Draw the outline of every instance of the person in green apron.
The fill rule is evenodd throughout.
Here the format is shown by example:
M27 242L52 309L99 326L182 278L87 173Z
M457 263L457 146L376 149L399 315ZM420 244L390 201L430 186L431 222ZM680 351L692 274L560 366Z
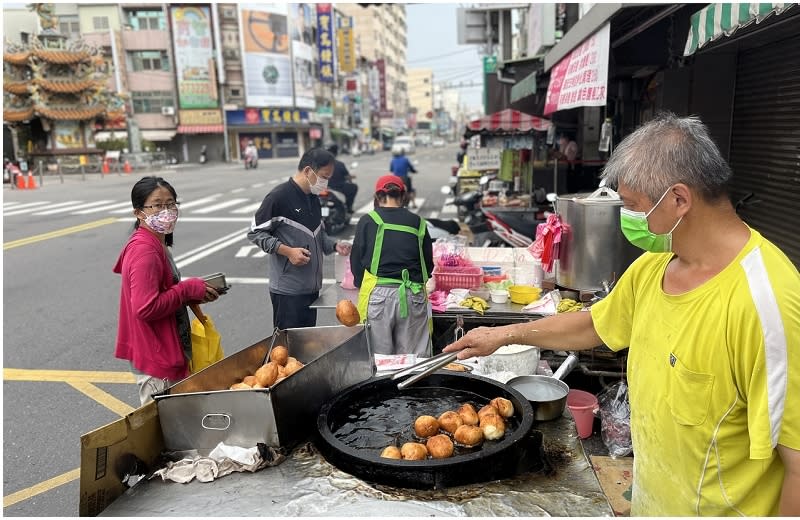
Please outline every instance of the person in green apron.
M424 357L431 356L430 325L431 312L425 288L433 263L432 242L424 219L406 209L407 195L404 181L395 175L385 175L378 179L375 189L375 209L362 217L358 223L350 258L354 284L360 289L358 310L363 321L369 320L369 340L375 354L397 354L412 353Z

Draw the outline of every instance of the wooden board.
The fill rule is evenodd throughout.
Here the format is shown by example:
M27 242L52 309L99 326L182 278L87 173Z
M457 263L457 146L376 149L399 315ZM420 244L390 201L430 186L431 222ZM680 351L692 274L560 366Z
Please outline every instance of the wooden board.
M590 456L591 462L602 489L617 516L630 516L631 504L631 493L633 466L633 457L624 457L615 459L605 456Z

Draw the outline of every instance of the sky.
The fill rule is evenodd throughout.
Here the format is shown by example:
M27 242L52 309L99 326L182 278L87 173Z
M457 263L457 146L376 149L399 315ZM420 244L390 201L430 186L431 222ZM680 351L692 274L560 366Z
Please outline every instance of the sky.
M461 103L482 112L482 59L477 45L459 45L457 41L457 33L456 10L460 4L452 3L439 3L435 4L406 4L407 40L407 69L418 68L433 68L435 84L443 81L456 84L475 82L479 87L459 88Z

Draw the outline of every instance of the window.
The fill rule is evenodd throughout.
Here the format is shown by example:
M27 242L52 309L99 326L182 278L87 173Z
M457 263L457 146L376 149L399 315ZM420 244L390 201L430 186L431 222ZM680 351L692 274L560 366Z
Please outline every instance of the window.
M425 77L424 79L423 77L423 83L427 84L428 82L429 84L429 78Z
M99 17L93 17L93 28L96 30L109 30L109 21L108 17L101 16Z
M129 51L128 60L134 71L170 71L169 60L166 51Z
M237 16L236 9L228 7L223 7L222 10L222 15L224 19L231 19L236 20Z
M162 107L174 107L173 97L171 92L167 91L157 91L135 92L131 92L131 99L134 113L156 113L160 114L162 111Z
M239 89L231 89L231 91L230 92L232 97L240 97L241 95L241 90Z
M131 26L133 30L166 30L166 22L163 11L150 9L146 10L142 9L130 10L126 10L127 23Z
M78 20L72 20L64 19L67 17L62 17L59 23L59 30L62 35L66 36L71 39L76 38L80 36L80 25Z

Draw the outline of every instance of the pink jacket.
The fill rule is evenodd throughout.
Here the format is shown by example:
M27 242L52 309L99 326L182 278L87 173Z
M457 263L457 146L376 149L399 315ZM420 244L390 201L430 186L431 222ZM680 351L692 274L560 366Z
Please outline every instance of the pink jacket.
M117 358L129 360L136 369L150 376L175 380L180 380L188 375L188 367L177 330L176 310L192 301L201 301L205 294L205 282L198 278L191 278L175 283L165 247L157 237L147 229L140 227L131 236L120 255L112 271L122 275L119 322L115 354Z

